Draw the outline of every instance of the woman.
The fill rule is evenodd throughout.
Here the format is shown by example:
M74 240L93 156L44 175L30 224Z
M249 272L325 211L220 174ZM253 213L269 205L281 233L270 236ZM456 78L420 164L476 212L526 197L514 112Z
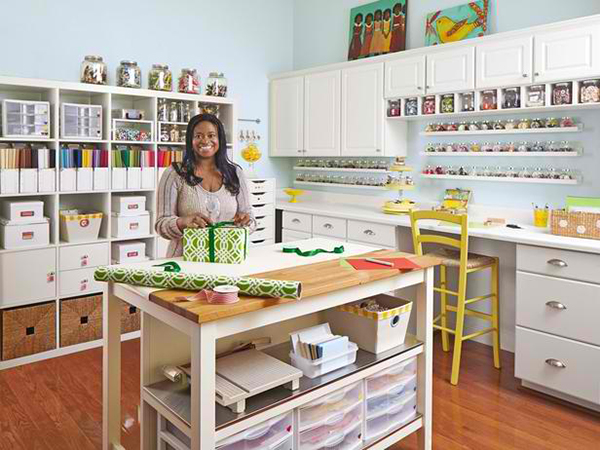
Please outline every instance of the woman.
M201 114L192 118L187 127L185 156L182 163L175 163L167 169L161 178L158 193L158 215L155 227L158 234L164 238L170 240L167 257L181 256L183 252L182 240L183 232L186 228L203 228L222 221L232 221L238 226L249 226L252 233L256 225L251 209L246 179L240 167L232 163L228 158L226 140L223 124L216 116L209 114Z

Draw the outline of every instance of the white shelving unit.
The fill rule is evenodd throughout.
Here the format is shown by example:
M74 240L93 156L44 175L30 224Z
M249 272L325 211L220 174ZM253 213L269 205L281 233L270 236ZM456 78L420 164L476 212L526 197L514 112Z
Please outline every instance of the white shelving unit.
M531 134L552 134L571 133L575 133L583 131L583 124L573 127L551 128L524 129L500 130L494 130L460 131L423 132L418 133L422 136L428 136L432 137L443 136L463 136L486 135L508 135Z
M531 151L529 152L420 152L420 155L428 157L432 156L441 157L541 157L545 158L564 157L577 157L581 156L581 153L577 151L567 152L535 152Z
M45 206L45 215L50 218L50 246L32 247L15 250L0 249L0 285L10 285L22 293L19 299L5 298L0 287L0 309L25 306L54 301L56 305L56 349L0 362L0 370L20 365L71 353L103 345L101 340L65 347L60 346L60 301L65 298L101 293L97 290L85 290L74 295L60 295L61 276L73 276L73 272L89 270L93 265L73 270L64 270L62 254L66 249L78 248L84 254L93 247L101 245L104 258L101 264L107 264L112 260L111 243L132 240L142 240L146 242L146 253L152 259L163 257L164 246L158 244L158 237L153 231L153 222L156 218L156 191L161 171L157 170L159 146L186 146L183 142L160 142L156 140L145 142L111 140L112 134L112 110L123 108L143 109L152 124L153 130L157 130L157 103L159 98L176 101L186 101L193 105L192 116L198 113L198 102L220 104L220 117L225 126L228 136L237 136L237 106L234 100L226 98L154 91L143 89L130 89L111 86L97 86L78 83L6 77L0 77L0 99L37 100L50 102L50 138L0 138L0 142L42 142L56 150L55 173L57 190L53 192L14 194L0 194L0 201L34 199L44 200ZM68 143L91 143L109 151L109 186L108 190L60 192L60 146ZM112 190L112 151L117 144L142 145L144 149L155 151L154 189ZM152 231L149 235L111 238L111 206L113 194L146 195L146 209L150 211ZM59 129L60 106L63 102L102 106L102 139L60 138ZM15 257L23 252L29 252L33 261L38 253L49 249L54 253L54 264L48 267L48 277L52 273L55 296L41 298L30 285L25 268L21 279L4 279L3 270ZM61 241L59 230L59 209L78 207L102 211L104 215L99 238L89 242L72 243ZM123 335L123 339L139 337L139 332ZM234 140L228 146L232 152L238 143ZM119 122L140 122L119 120Z
M339 168L332 168L326 167L328 168L316 167L308 167L294 166L293 169L299 171L309 171L332 172L357 173L383 174L392 173L392 171L383 169L373 169Z
M453 180L476 181L501 182L519 183L538 184L574 185L580 184L580 180L575 179L567 180L548 179L530 178L500 177L453 175L443 175L421 174L423 178L442 180Z

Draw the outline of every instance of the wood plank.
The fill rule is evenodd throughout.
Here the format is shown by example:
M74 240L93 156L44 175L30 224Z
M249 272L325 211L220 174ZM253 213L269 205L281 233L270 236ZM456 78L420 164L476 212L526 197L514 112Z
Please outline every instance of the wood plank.
M302 283L302 295L303 299L331 292L401 275L400 271L396 269L389 269L358 271L349 267L345 267L340 264L340 259L333 260L250 275L255 278L298 281ZM179 299L190 295L189 291L167 289L153 292L149 297L150 301L159 305L196 323L204 323L297 301L289 299L241 296L238 303L230 305L214 305L204 301L195 301L191 302ZM420 268L402 272L419 271L439 264L440 259L429 256L420 256L389 250L379 250L351 257L347 259L355 259L365 257L406 257L418 264Z

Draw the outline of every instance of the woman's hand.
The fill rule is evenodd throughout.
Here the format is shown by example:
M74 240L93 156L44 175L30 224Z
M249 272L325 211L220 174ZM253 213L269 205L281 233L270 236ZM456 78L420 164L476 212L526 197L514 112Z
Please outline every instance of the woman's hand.
M181 217L177 219L177 224L178 228L182 231L187 228L195 229L198 228L204 228L210 225L212 225L212 221L207 217L201 214L196 214L191 216Z
M249 214L243 213L241 213L237 212L233 219L235 225L238 226L247 226L251 224L251 219Z

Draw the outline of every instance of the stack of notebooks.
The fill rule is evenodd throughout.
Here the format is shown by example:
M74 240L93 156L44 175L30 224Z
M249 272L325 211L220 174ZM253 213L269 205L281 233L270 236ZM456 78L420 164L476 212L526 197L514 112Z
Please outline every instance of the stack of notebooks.
M34 144L18 143L12 144L4 143L0 143L0 169L47 169L55 167L55 150L46 148L43 144Z
M169 167L174 162L182 162L184 153L182 150L177 150L171 147L165 146L158 146L158 167Z
M334 335L330 333L313 335L312 333L305 334L305 337L302 332L298 334L297 344L295 347L295 353L309 360L318 360L324 358L331 358L346 352L348 348L348 337L344 336Z
M75 144L70 144L62 147L60 152L61 166L63 168L95 168L99 167L103 168L108 167L108 151L91 146Z
M115 168L128 168L137 167L146 168L155 166L155 154L153 150L144 150L141 146L135 145L118 145L112 154L112 166Z

